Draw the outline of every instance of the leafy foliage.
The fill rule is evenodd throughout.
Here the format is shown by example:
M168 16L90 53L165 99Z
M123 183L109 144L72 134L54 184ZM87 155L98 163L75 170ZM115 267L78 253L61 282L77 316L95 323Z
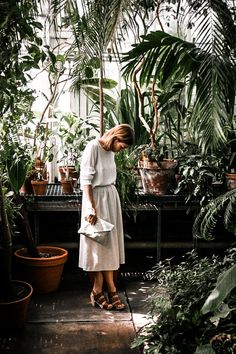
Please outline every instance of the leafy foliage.
M124 150L115 155L117 170L117 184L116 184L118 192L120 197L122 207L125 211L125 208L135 202L137 198L137 193L136 195L137 189L137 184L136 177L134 169L134 166L130 163L129 152Z
M210 350L206 353L217 353L213 349L211 342L213 337L220 333L235 334L235 310L236 300L235 283L230 282L230 278L225 276L226 273L232 272L236 258L236 249L233 248L227 251L223 259L219 256L213 256L210 258L200 258L195 251L186 254L180 263L174 264L173 260L166 260L157 264L153 269L151 273L158 283L153 289L147 301L149 306L149 314L151 322L143 327L134 342L132 347L138 347L146 354L183 354L204 353L203 348L206 347ZM213 298L215 283L219 292L219 302L212 308L206 307L208 296ZM219 288L219 282L224 279L224 287Z
M219 218L223 218L224 224L227 230L235 234L236 234L236 190L234 189L223 194L212 200L205 206L201 209L194 222L192 230L193 232L193 237L199 238L203 238L207 240L211 240L214 239L214 233L215 227Z
M187 7L191 8L193 15L192 22L198 24L195 43L191 43L161 31L152 32L142 37L143 41L139 44L134 45L133 49L124 55L123 62L125 63L124 74L130 78L141 65L139 80L141 86L149 85L152 80L162 89L169 87L179 81L184 82L187 90L187 106L189 110L188 127L199 138L198 144L204 151L217 149L220 145L226 141L228 133L232 127L234 102L235 98L235 67L232 34L225 32L226 16L230 22L234 37L236 32L229 4L222 6L218 0L203 2L199 1L189 2Z
M178 162L178 173L180 177L175 190L175 194L181 194L185 195L185 200L187 204L191 201L195 201L200 202L200 205L206 205L210 200L214 198L214 186L213 182L218 181L222 181L223 179L224 165L223 167L222 159L220 154L203 154L196 144L185 143L179 147L179 152L178 150L179 157L177 158Z

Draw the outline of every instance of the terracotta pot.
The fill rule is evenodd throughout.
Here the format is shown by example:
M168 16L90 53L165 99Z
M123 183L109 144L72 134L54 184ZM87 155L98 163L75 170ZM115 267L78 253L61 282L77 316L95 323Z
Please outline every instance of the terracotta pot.
M62 190L63 193L66 194L72 194L74 193L75 183L77 183L77 179L73 179L69 180L61 180Z
M236 173L227 173L225 174L227 189L230 190L236 189Z
M51 246L38 246L37 248L40 253L50 254L50 257L34 258L27 256L27 248L22 248L14 252L16 258L18 277L23 280L28 281L33 287L35 293L48 293L56 291L59 287L64 266L68 256L68 251L62 248Z
M33 189L34 196L35 195L45 195L46 193L48 182L48 180L41 180L43 181L37 180L32 180L31 182Z
M139 169L142 181L143 189L145 194L163 195L167 194L170 190L171 186L175 184L175 168L178 163L174 160L165 160L158 164L155 162L139 161Z
M10 330L19 329L23 327L25 323L28 311L28 306L32 297L33 289L31 285L25 282L18 280L12 280L14 286L21 288L23 296L20 298L13 301L0 302L0 329L5 330Z

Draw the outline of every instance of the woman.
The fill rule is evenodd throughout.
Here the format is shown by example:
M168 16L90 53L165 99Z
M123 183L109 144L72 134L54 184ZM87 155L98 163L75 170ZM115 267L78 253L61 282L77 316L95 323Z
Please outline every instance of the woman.
M126 124L120 124L109 130L100 138L90 141L87 145L83 153L81 164L80 183L83 192L82 203L81 221L86 220L92 225L96 224L97 218L101 218L114 225L114 227L110 233L108 241L104 246L82 235L80 237L79 267L88 272L93 272L94 276L94 281L92 291L90 295L91 302L93 306L98 305L100 308L108 310L113 309L118 310L122 310L126 307L121 301L117 293L114 281L114 272L125 262L123 228L122 215L119 196L115 187L116 177L116 168L114 154L132 145L134 141L134 132L130 125ZM103 285L105 281L108 293L108 301L103 294Z

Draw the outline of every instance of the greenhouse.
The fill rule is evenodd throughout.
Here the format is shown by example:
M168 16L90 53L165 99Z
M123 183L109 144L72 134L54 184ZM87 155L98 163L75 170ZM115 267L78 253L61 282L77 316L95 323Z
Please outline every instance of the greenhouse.
M25 354L213 354L236 353L236 113L236 0L0 0L0 279L0 353Z

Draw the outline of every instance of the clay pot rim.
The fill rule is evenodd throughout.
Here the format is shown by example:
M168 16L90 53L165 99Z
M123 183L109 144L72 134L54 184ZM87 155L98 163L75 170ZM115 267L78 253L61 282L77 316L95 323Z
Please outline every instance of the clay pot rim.
M1 306L5 306L6 304L6 306L19 303L26 299L31 297L33 293L33 288L30 283L26 282L27 281L17 280L12 280L12 282L17 283L19 283L25 286L29 291L29 293L25 296L24 297L17 300L6 302L0 302Z
M42 257L43 258L32 257L26 256L20 253L24 253L27 249L26 247L21 248L15 251L14 254L17 258L18 257L22 259L35 260L40 260L40 262L48 262L49 260L53 260L63 258L68 256L68 251L65 249L60 247L52 246L37 246L37 248L39 251L40 252L45 252L45 253L50 250L54 251L51 253L57 253L55 252L59 251L59 254L56 255L51 257L46 258Z
M31 180L31 184L48 184L48 180Z

